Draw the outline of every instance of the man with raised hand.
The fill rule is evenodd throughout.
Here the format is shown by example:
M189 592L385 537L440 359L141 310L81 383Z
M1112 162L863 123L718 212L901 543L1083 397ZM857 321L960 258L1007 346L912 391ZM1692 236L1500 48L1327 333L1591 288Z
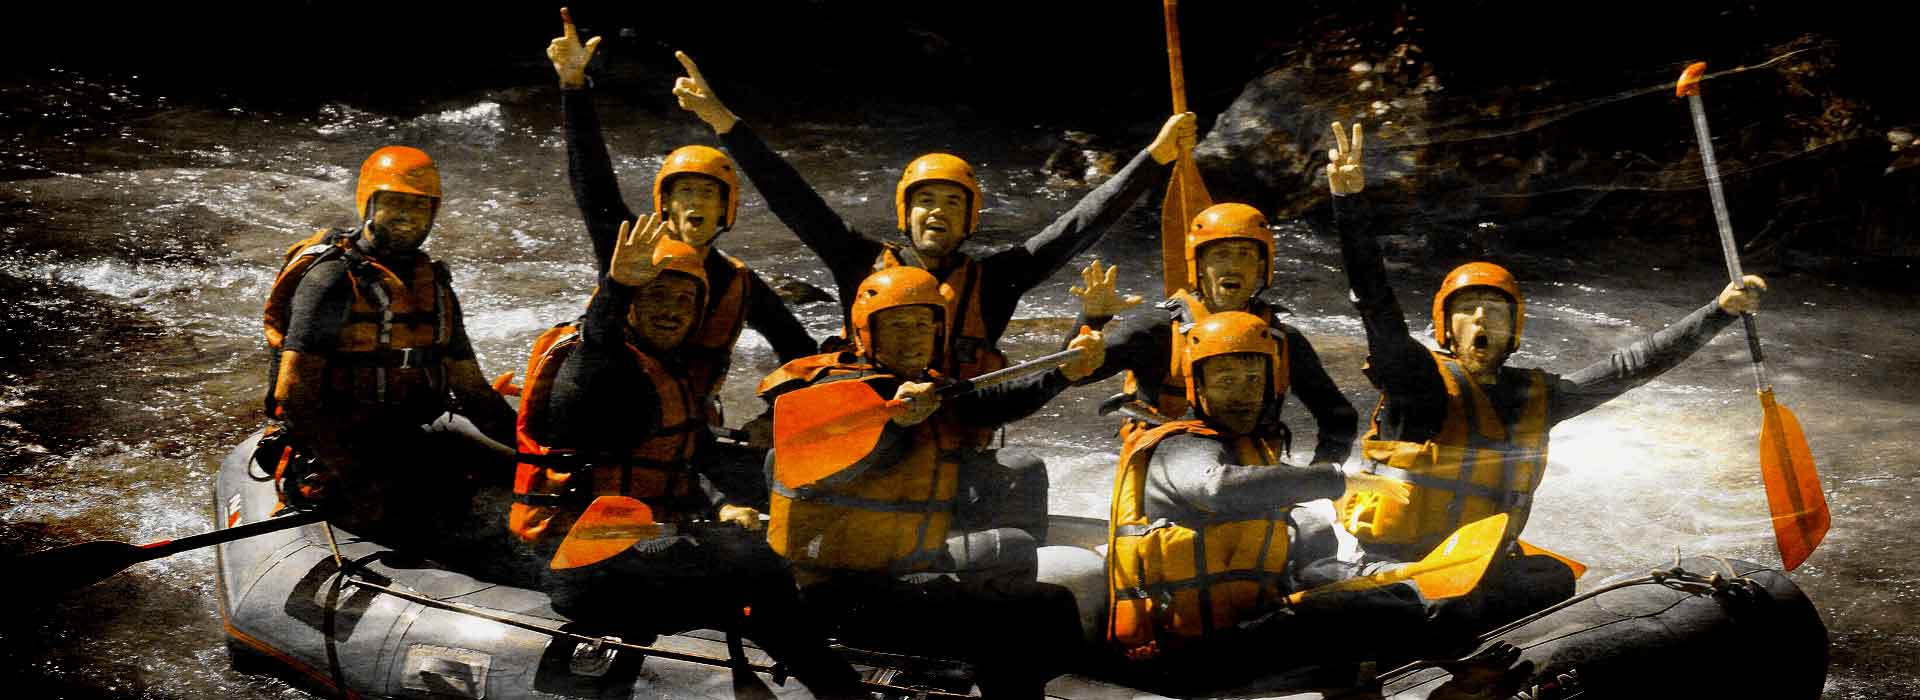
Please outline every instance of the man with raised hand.
M1362 442L1366 471L1408 481L1412 488L1407 504L1363 496L1338 502L1339 523L1359 540L1361 562L1413 561L1461 525L1498 513L1510 514L1505 556L1497 558L1474 594L1436 604L1438 617L1466 632L1486 629L1541 609L1573 594L1575 578L1568 564L1518 541L1548 462L1548 433L1554 425L1582 414L1667 371L1697 351L1740 315L1757 309L1765 283L1757 276L1746 276L1744 285L1729 284L1712 300L1663 329L1568 375L1506 364L1519 345L1526 300L1511 272L1491 262L1469 262L1447 273L1432 299L1433 350L1413 338L1387 276L1364 197L1363 132L1359 123L1348 133L1335 121L1336 147L1331 153L1328 175L1345 268L1368 341L1367 376L1383 394Z
M969 379L1007 364L998 344L1021 298L1095 243L1143 192L1163 187L1176 157L1196 139L1192 113L1170 116L1151 144L1106 182L1025 243L976 259L959 248L978 228L984 199L972 168L965 160L947 153L928 153L908 163L894 191L897 228L904 241L892 242L867 237L854 231L784 159L722 103L690 57L676 53L686 71L672 89L680 104L710 126L767 200L770 209L829 266L845 313L850 313L856 289L872 271L901 264L925 269L942 282L948 331L936 359L938 369L952 377ZM986 448L993 429L978 425L967 441L967 479L977 504L962 511L966 526L1008 525L1023 528L1044 540L1046 525L1046 471L1035 455L1000 454Z

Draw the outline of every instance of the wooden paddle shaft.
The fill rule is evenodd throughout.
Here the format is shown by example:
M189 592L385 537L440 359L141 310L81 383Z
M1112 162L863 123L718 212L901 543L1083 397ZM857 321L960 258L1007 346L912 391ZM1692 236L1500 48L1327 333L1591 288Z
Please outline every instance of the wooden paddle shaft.
M1178 25L1178 0L1163 0L1172 98L1173 113L1178 114L1188 111L1187 106L1183 63L1180 45Z
M1702 97L1696 92L1687 96L1702 160L1726 266L1733 284L1744 286L1744 274L1740 263L1706 116ZM1757 389L1763 390L1770 386L1764 364L1764 357L1752 313L1743 313L1742 317L1752 361L1752 365Z

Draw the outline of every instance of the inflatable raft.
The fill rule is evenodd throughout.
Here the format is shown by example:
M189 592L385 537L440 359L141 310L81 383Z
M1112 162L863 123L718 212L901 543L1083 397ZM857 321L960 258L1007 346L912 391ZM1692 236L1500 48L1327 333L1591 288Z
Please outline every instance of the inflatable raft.
M311 524L220 545L217 550L218 597L233 660L241 670L278 673L328 696L409 698L811 698L753 646L718 630L698 630L646 639L615 639L553 611L546 595L505 571L412 556L325 524ZM1486 641L1514 644L1534 669L1527 684L1548 683L1571 670L1579 685L1546 697L1608 698L1707 697L1817 698L1825 681L1826 631L1810 602L1781 571L1741 562L1695 558L1664 564L1648 575L1605 581L1555 609L1496 631ZM1427 698L1450 677L1443 671L1415 663L1399 669L1273 669L1250 683L1175 695L1179 697L1286 698ZM1097 549L1106 537L1104 521L1056 516L1041 555L1041 579L1074 588L1090 638L1102 625L1104 574ZM252 460L257 434L228 454L217 475L215 513L225 528L266 520L278 502L272 479ZM878 670L869 677L913 679L924 698L969 692L964 664L850 650L855 665ZM1102 700L1166 697L1095 677L1068 674L1047 686L1050 697Z

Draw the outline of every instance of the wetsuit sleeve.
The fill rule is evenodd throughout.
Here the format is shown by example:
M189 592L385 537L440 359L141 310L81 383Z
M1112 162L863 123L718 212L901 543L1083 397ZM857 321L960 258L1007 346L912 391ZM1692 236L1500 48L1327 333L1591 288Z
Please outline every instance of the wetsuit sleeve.
M592 243L597 273L604 274L610 259L620 224L636 217L624 201L589 90L581 89L562 89L564 120L564 137L567 145L569 181Z
M845 222L787 161L772 149L742 120L721 137L721 141L741 169L767 201L769 209L807 246L826 263L836 282L843 307L851 302L852 292L867 275L880 250L880 244L853 231Z
M1716 302L1710 302L1666 328L1609 354L1606 358L1561 378L1553 384L1550 420L1556 423L1581 414L1669 370L1694 353L1737 318L1721 310Z
M749 272L749 301L747 325L766 338L782 363L817 353L818 345L784 302L758 274Z
M299 282L290 305L288 325L283 348L317 357L329 357L337 348L340 332L347 320L351 305L352 289L346 263L337 259L322 261L311 266Z
M1296 328L1284 327L1285 340L1288 344L1289 387L1313 415L1317 424L1317 438L1311 463L1343 463L1350 453L1357 427L1357 411L1329 376L1309 341Z
M1058 368L1050 371L1016 379L944 400L940 411L951 411L962 424L982 427L1003 425L1028 417L1071 385Z
M563 361L553 381L548 410L535 415L545 415L544 424L528 425L534 437L545 444L591 450L624 451L659 429L662 415L658 393L633 359L621 327L634 294L633 289L603 278L582 322L582 341Z
M1410 335L1405 317L1387 278L1383 257L1374 236L1375 222L1362 194L1333 197L1334 223L1341 241L1342 256L1354 301L1368 341L1367 376L1387 401L1381 423L1391 425L1389 439L1423 440L1437 430L1445 412L1445 384L1428 350Z
M1155 503L1168 510L1217 516L1256 515L1271 513L1275 509L1319 499L1334 499L1344 494L1345 478L1333 466L1254 466L1234 464L1226 445L1216 440L1188 435L1175 435L1159 443L1150 459L1147 486L1150 515L1160 517L1174 514L1151 512Z
M1011 317L1020 297L1049 278L1090 247L1119 219L1144 192L1165 186L1174 166L1154 162L1148 150L1143 149L1113 177L1081 198L1075 205L1023 244L997 253L983 260L982 303L991 318Z
M1073 384L1081 386L1104 380L1123 371L1133 371L1137 381L1147 386L1158 387L1166 375L1171 351L1171 329L1168 319L1156 319L1157 313L1150 312L1122 320L1107 331L1105 361L1094 372ZM1069 341L1077 334L1078 326L1070 330Z

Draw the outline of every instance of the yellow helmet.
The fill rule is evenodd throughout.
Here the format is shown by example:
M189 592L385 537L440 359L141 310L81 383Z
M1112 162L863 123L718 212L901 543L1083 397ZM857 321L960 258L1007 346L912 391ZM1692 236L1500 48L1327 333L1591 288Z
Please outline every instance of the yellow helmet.
M379 192L397 192L431 197L437 205L442 196L441 183L437 167L429 156L419 149L403 146L386 146L375 151L362 165L356 185L355 200L358 213L362 220L367 219L371 198Z
M666 195L671 185L671 180L681 175L703 175L717 180L725 187L727 204L724 220L720 222L717 228L729 227L734 223L740 200L739 179L729 158L719 150L705 145L687 145L670 152L656 175L653 186L654 212L665 218Z
M851 323L859 353L872 359L873 343L871 316L879 311L906 306L924 305L934 307L936 323L944 329L946 301L940 290L940 283L932 274L921 268L908 266L894 266L874 272L861 282L856 291L850 311ZM940 339L936 339L936 347L940 347Z
M1268 358L1269 400L1280 395L1282 383L1286 380L1277 371L1280 346L1269 323L1257 316L1239 310L1211 314L1183 335L1182 369L1186 382L1186 395L1189 406L1200 407L1199 388L1203 380L1197 371L1205 359L1228 354L1257 354Z
M1260 211L1249 205L1229 202L1216 204L1204 209L1194 218L1186 238L1185 251L1187 263L1187 289L1200 289L1199 260L1201 248L1209 244L1224 240L1247 240L1260 245L1265 259L1265 268L1259 276L1263 286L1270 281L1274 266L1272 260L1275 247L1274 238L1267 226L1267 219Z
M959 157L944 153L930 153L918 157L908 164L896 188L897 229L905 232L908 228L908 217L910 209L908 202L909 191L915 186L931 181L942 181L958 185L968 192L970 210L965 230L970 236L977 228L982 201L982 194L970 165Z
M1447 274L1441 286L1433 297L1432 314L1434 337L1442 349L1448 347L1449 335L1446 305L1451 296L1467 288L1478 287L1492 288L1505 294L1512 301L1514 314L1509 351L1517 349L1524 319L1525 302L1513 275L1501 265L1485 262L1471 262L1459 266Z

